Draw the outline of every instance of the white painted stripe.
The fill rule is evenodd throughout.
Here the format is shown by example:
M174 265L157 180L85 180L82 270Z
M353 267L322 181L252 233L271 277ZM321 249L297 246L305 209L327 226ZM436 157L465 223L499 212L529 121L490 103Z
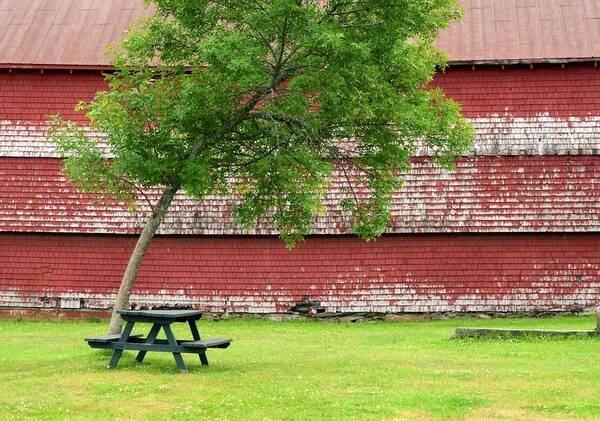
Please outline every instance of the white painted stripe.
M557 118L544 113L533 117L522 117L507 115L498 115L470 119L476 127L476 139L473 149L466 155L481 156L541 155L600 155L600 116ZM35 125L7 120L0 120L0 157L42 157L55 158L59 157L55 145L48 141L46 134L47 126ZM103 133L90 131L90 136L98 140L100 147L106 147ZM430 152L425 148L420 149L418 156L429 156Z

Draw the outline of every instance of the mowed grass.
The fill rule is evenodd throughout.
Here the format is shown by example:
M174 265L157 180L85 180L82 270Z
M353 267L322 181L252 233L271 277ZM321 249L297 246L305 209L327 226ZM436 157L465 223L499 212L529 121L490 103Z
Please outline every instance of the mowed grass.
M184 355L190 374L179 374L170 354L149 353L143 364L135 363L133 352L125 352L117 370L106 370L111 352L91 349L82 339L86 336L104 334L107 322L56 322L0 320L0 419L303 419L340 419L493 420L600 419L600 339L448 340L453 329L459 326L588 329L596 325L593 317L558 317L537 319L460 320L345 324L304 321L283 322L232 319L221 321L201 321L199 326L204 337L223 336L235 339L228 350L209 350L210 367L202 367L194 354ZM178 338L188 337L184 324L176 327ZM139 325L138 333L143 333L147 326Z

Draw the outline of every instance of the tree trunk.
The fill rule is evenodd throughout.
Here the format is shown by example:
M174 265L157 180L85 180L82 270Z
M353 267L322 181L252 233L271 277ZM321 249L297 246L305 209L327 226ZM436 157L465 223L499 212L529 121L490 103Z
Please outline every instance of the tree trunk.
M122 327L122 320L117 311L128 308L130 295L136 279L136 277L146 251L174 197L179 189L179 185L174 185L167 188L163 193L151 216L146 223L133 251L122 279L118 293L113 307L112 312L109 330L109 334L120 334Z

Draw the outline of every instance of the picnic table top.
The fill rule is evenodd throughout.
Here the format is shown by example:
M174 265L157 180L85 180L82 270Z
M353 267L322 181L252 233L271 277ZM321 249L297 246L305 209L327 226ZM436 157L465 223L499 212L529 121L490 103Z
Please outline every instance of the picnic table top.
M179 321L196 320L200 318L203 314L203 311L191 310L119 310L118 313L126 320L146 321L159 320Z

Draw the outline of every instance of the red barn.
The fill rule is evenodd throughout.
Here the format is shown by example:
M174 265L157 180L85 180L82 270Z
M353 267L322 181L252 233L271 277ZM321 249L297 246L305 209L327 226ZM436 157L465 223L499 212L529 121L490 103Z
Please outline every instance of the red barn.
M518 312L564 310L596 306L600 301L600 77L596 61L600 56L600 0L464 0L465 18L440 36L439 45L449 53L451 66L433 82L464 106L464 114L476 125L477 137L473 151L459 160L455 172L445 172L432 165L427 155L416 157L405 188L396 194L389 232L377 241L368 244L347 234L349 227L336 208L336 185L330 190L330 213L316 221L311 236L289 252L267 224L248 231L240 229L231 218L231 204L215 196L198 203L179 195L145 259L131 300L135 306L184 305L215 311L266 313L287 311L305 295L322 302L328 311L407 312ZM62 172L55 147L46 140L46 115L59 113L83 123L85 119L72 108L80 100L88 101L105 86L102 73L110 71L109 58L102 53L106 44L121 37L128 24L145 14L138 0L5 0L0 7L0 308L68 308L105 309L110 305L148 209L142 201L136 216L118 203L96 204L91 196L77 192Z

